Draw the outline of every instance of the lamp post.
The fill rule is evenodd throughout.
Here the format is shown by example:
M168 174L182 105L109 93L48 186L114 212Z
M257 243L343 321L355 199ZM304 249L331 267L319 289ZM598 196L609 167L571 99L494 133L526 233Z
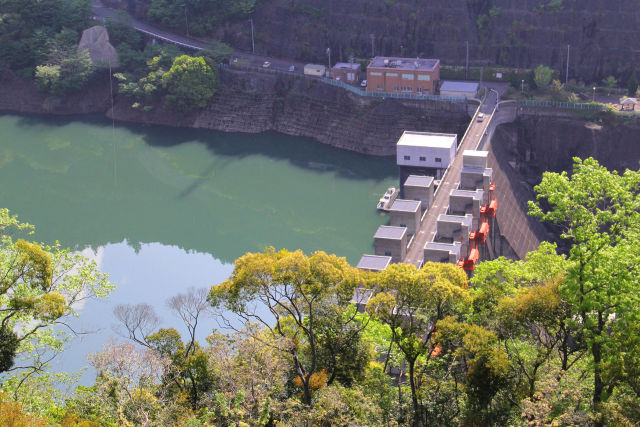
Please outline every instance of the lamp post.
M592 102L595 102L595 94L596 88L594 85L593 90Z
M521 93L525 92L524 91L524 84L525 80L523 78L521 81Z
M328 56L328 70L327 70L331 77L333 78L333 74L331 71L331 50L329 46L326 51L326 52Z

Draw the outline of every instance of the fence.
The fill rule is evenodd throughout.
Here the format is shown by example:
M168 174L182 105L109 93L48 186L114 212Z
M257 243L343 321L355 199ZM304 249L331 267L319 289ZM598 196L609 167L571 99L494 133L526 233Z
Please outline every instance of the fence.
M570 109L583 110L600 111L604 111L608 108L604 104L592 103L577 103L565 102L553 101L531 100L523 100L519 102L519 106L530 107L542 107L559 108Z
M429 100L434 101L457 102L466 103L466 97L458 97L435 95L427 95L405 94L399 93L377 92L370 92L342 82L324 77L322 79L325 83L345 89L357 95L381 98L407 99L412 100Z

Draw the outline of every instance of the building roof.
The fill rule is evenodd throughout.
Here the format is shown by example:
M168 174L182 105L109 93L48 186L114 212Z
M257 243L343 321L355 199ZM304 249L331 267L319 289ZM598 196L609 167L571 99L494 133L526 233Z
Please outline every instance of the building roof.
M432 176L428 176L410 175L406 180L404 186L422 187L426 187L426 188L430 187L433 183L434 178Z
M470 190L465 190L455 189L450 192L450 197L463 197L472 198L478 200L482 200L483 196L484 193L482 189L478 189L474 191Z
M481 169L483 168L478 168L464 167L461 170L461 174L473 174L491 176L492 174L492 170L491 168L487 168Z
M455 134L436 133L428 132L404 131L397 143L398 146L417 146L435 148L449 148L456 143L457 135Z
M425 245L425 249L428 250L440 251L444 251L458 255L460 254L461 248L461 242L456 242L451 244L447 243L443 243L429 242Z
M473 215L469 214L464 216L454 215L440 214L437 219L437 222L445 222L465 224L470 228L472 224Z
M361 65L362 64L356 63L352 63L354 64L349 63L339 62L332 67L335 69L349 69L356 70L360 69Z
M400 199L396 199L393 203L389 209L390 211L415 212L419 210L421 206L421 202L420 201Z
M378 271L383 270L391 263L392 257L388 256L384 256L370 255L365 254L361 258L357 266L357 268L369 270L374 270Z
M304 68L315 69L323 70L327 68L323 65L315 64L306 64L304 67Z
M472 150L464 150L463 152L463 156L472 157L487 158L488 156L488 151Z
M407 231L406 227L383 226L382 224L377 230L374 236L374 238L390 239L399 240L403 238Z
M621 105L630 105L630 104L634 105L638 104L638 100L637 102L636 98L625 98L621 100Z
M440 91L463 92L477 92L479 87L479 83L475 82L453 81L443 81L440 87Z
M409 70L413 71L417 70L424 71L433 71L438 67L440 62L439 59L406 58L394 57L388 57L376 56L371 61L368 67L371 68L387 68L401 70Z

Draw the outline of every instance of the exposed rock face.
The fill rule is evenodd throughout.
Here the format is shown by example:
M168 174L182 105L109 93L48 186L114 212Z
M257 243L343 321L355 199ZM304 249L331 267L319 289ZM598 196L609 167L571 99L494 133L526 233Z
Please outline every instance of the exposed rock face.
M101 67L108 67L117 68L119 65L118 56L114 47L110 44L107 29L102 26L94 26L85 30L84 30L78 46L78 51L88 50L91 59L94 66Z
M468 123L467 105L463 103L433 102L403 102L393 99L363 98L313 79L306 79L288 75L241 72L224 68L221 72L221 88L204 110L181 117L159 104L149 113L130 108L131 101L122 99L116 105L114 115L117 120L212 129L225 131L257 133L272 130L290 135L311 137L336 147L376 155L394 155L397 140L404 130L435 131L463 134Z
M569 75L588 81L598 81L610 74L619 75L626 79L637 62L640 48L640 10L636 2L625 0L600 1L596 0L436 0L424 1L404 0L264 0L254 16L256 28L256 49L266 54L326 62L326 47L331 47L336 60L345 59L351 53L367 59L372 53L372 34L375 55L416 56L440 58L443 64L464 65L468 40L471 62L530 68L543 64L565 71L567 55L567 45L571 45ZM219 35L235 46L250 50L251 42L245 22L220 29Z

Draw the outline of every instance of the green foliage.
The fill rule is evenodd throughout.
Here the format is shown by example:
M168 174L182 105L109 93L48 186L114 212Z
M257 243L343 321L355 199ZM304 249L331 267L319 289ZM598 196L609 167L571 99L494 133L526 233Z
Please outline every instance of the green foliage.
M256 0L237 0L233 1L223 0L151 0L147 12L147 16L150 20L168 28L186 33L188 24L188 34L198 36L211 35L221 23L246 18L254 12L256 5Z
M632 97L634 97L635 96L638 89L638 80L635 71L634 71L630 77L627 83L627 87L628 95Z
M550 84L552 76L552 70L548 67L540 65L534 69L534 82L538 88L544 88Z
M85 86L94 70L88 51L84 50L80 52L69 49L63 49L53 46L50 54L50 58L47 62L47 64L36 67L36 79L40 88L52 94L63 94L80 90Z
M168 92L165 98L165 102L170 106L180 112L186 112L195 109L205 107L209 99L214 95L218 88L219 84L217 69L213 69L206 63L202 57L192 57L184 55L175 59L171 68L168 72L162 75L162 82L163 86Z
M545 173L541 182L536 188L538 202L530 202L531 214L561 226L563 230L560 237L569 241L570 247L566 277L559 289L570 308L571 323L583 337L593 359L592 371L594 380L593 401L597 411L601 410L600 403L606 400L605 388L614 389L617 383L613 378L607 379L603 372L603 367L617 351L608 344L613 343L610 331L617 329L621 323L637 317L639 304L637 293L640 261L640 194L640 173L628 170L621 174L609 171L592 158L583 161L575 158L572 176L565 173Z
M105 297L112 288L108 283L105 275L99 272L95 263L56 245L48 246L26 241L22 239L13 240L7 232L12 231L28 231L31 227L27 224L21 223L5 209L0 209L0 305L2 309L0 317L0 328L3 338L0 342L0 350L2 366L0 372L5 372L12 367L15 355L18 354L27 360L25 372L29 374L47 369L44 351L60 351L70 336L60 332L56 332L50 327L68 316L75 315L74 304L84 298Z
M79 38L80 31L87 27L88 22L87 18L91 15L90 0L0 0L1 21L0 30L0 61L5 62L11 69L32 69L45 59L49 43L53 41L69 48L74 47Z
M212 40L208 45L207 49L201 52L204 57L211 59L212 65L216 65L222 63L228 63L229 59L233 53L233 48L232 48L226 44L216 40Z
M607 89L609 94L615 89L617 88L618 82L616 78L614 76L610 75L611 76L606 77L602 82Z

